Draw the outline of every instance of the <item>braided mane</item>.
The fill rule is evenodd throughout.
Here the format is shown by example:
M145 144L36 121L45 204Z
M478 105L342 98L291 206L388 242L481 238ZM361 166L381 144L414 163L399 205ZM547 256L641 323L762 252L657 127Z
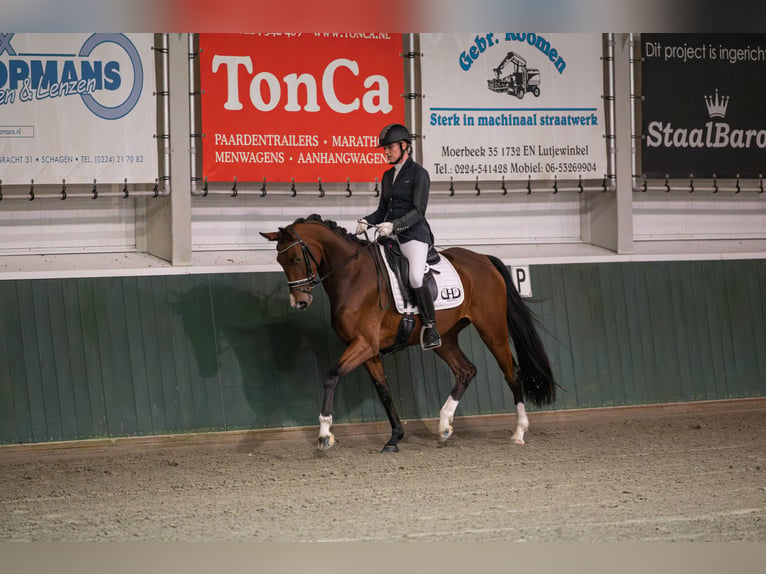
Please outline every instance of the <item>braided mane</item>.
M319 223L336 233L360 245L367 245L369 241L361 239L349 233L344 227L340 226L334 220L325 220L318 214L312 214L305 218L297 218L292 224L307 223Z

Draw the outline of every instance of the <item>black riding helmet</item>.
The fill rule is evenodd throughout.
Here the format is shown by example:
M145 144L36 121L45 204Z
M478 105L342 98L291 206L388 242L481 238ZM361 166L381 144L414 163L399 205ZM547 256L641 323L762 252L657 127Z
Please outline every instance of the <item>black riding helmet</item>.
M409 131L403 124L390 124L383 128L379 136L379 143L378 147L383 147L392 143L402 141L406 141L408 145L411 144L411 136Z
M411 148L411 136L409 131L403 124L388 124L381 132L379 136L379 147L383 147L395 143L399 143L400 153L399 158L388 162L394 164L398 163L404 155L410 152ZM406 141L406 144L401 143Z

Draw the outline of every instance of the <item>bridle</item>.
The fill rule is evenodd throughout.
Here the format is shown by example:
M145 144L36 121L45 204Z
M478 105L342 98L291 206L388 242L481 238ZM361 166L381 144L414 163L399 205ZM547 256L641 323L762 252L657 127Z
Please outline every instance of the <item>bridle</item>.
M342 263L323 276L318 276L319 267L319 263L309 248L294 228L289 232L297 239L283 249L277 251L278 255L282 254L286 252L297 245L301 248L306 268L306 278L286 282L289 289L308 294L310 294L313 287L320 284L337 271L344 267L353 260L358 258L359 254L365 249L369 248L371 243L361 249L357 249L354 254L349 257ZM312 260L317 270L316 274L311 264ZM309 289L300 289L308 285Z

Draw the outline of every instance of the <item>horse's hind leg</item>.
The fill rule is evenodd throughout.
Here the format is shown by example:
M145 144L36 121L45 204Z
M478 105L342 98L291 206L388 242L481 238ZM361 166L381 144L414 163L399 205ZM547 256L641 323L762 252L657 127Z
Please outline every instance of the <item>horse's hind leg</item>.
M524 445L524 436L528 429L529 423L523 399L521 381L514 368L514 361L508 339L508 332L503 324L492 323L494 329L488 329L478 323L474 322L480 336L495 358L513 395L517 419L516 427L512 439L515 444Z
M460 348L458 342L459 327L450 331L442 336L442 346L435 350L438 356L444 360L453 372L455 378L455 382L450 394L440 410L439 425L439 440L444 441L450 438L453 432L452 424L455 411L467 387L476 375L476 368L465 355Z
M525 444L524 437L529 427L529 421L527 416L523 397L521 380L515 368L512 354L509 346L505 345L506 349L500 349L496 352L492 351L505 376L505 379L513 395L517 418L516 427L512 437L513 443L521 445Z
M512 438L515 444L525 445L524 436L529 427L529 422L524 403L522 399L522 388L519 378L516 376L511 380L506 379L513 394L517 418L516 428Z
M384 446L381 452L399 452L398 443L403 437L404 433L403 426L394 406L391 392L385 374L381 357L378 355L367 361L365 365L373 381L375 388L382 403L386 411L392 430L391 438Z

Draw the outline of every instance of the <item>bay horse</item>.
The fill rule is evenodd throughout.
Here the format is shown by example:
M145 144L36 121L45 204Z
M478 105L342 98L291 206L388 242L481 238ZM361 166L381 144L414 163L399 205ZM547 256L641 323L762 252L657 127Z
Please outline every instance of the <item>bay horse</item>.
M366 367L391 424L392 434L381 452L398 452L398 444L404 435L403 426L395 408L380 353L394 344L402 317L391 304L391 289L382 273L381 257L374 241L355 237L334 222L315 215L300 219L274 232L260 232L264 238L276 242L277 260L285 272L292 308L307 309L313 301L312 289L319 284L323 285L330 302L332 328L347 346L337 363L324 379L324 394L319 421L318 448L323 451L333 446L335 439L331 431L334 393L341 378L361 365ZM455 381L450 393L440 410L438 431L440 440L445 441L453 434L453 417L459 402L477 370L459 347L458 333L470 324L474 325L479 335L496 360L513 395L518 422L511 440L522 445L529 423L524 404L524 397L540 407L555 402L556 386L548 358L534 324L535 317L517 291L506 266L496 257L480 254L464 248L452 247L438 253L452 262L463 284L464 300L460 306L436 311L437 326L443 345L433 350L451 368ZM407 345L419 344L420 315L417 319ZM519 369L515 372L510 340L512 340L519 360Z

